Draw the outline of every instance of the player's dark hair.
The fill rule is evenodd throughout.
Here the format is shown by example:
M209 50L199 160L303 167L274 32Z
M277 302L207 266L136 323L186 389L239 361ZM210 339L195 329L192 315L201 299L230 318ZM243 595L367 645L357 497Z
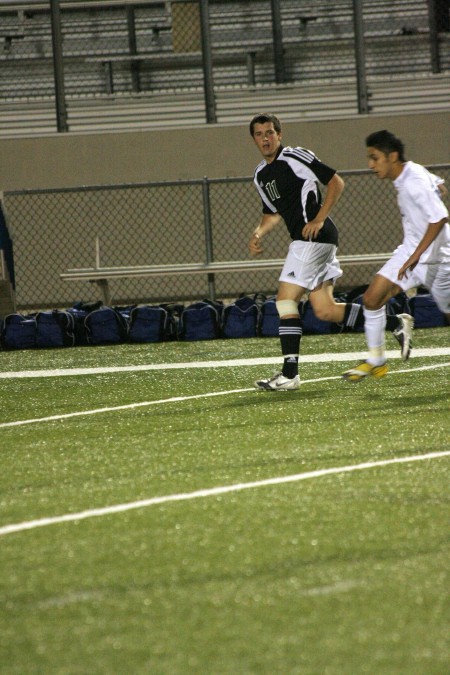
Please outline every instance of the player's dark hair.
M404 145L402 141L389 131L385 130L371 133L366 139L366 147L373 147L387 155L392 152L398 152L398 157L400 162L405 162L404 151Z
M255 124L263 124L272 122L274 128L277 133L281 133L281 123L277 116L271 113L257 113L252 119L250 123L250 134L253 138L254 132L254 128Z

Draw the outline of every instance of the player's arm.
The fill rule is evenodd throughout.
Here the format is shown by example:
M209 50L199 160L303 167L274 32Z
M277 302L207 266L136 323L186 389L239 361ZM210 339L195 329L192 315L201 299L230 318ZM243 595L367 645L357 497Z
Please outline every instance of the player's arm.
M277 213L272 214L263 214L259 224L254 231L249 242L249 248L251 255L260 255L263 250L261 244L263 237L281 222L281 216Z
M342 178L336 173L335 173L327 185L326 193L324 201L319 210L315 218L305 225L302 231L302 236L307 239L316 238L332 208L338 201L344 189L345 184Z
M437 185L442 201L448 195L448 191L444 183L444 181L443 181L439 183Z
M448 218L444 216L439 222L429 224L425 234L413 253L406 261L399 271L398 278L400 280L407 277L407 272L413 270L419 262L421 256L433 242L437 237L448 220Z
M433 182L434 186L437 188L439 195L443 201L448 194L448 191L445 185L445 181L442 177L435 174L431 172L429 172Z

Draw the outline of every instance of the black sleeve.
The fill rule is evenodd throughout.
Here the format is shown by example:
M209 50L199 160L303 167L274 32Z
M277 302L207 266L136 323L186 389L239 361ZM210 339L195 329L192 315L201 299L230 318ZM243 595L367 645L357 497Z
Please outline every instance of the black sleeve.
M336 173L336 170L323 163L319 160L316 157L309 166L309 167L317 177L318 181L324 185L327 185Z

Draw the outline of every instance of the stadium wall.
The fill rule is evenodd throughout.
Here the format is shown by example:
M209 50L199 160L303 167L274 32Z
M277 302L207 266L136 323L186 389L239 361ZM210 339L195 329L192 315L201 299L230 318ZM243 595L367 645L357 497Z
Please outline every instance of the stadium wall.
M247 118L239 125L219 125L138 131L79 134L55 134L51 136L0 140L0 190L9 191L23 189L118 184L151 181L244 176L251 175L260 157L249 136ZM450 135L450 116L447 111L424 114L356 116L332 121L302 121L283 125L284 144L301 145L312 148L322 160L340 170L366 169L364 138L373 131L386 128L401 136L405 143L407 157L424 164L445 163L449 161L448 142Z

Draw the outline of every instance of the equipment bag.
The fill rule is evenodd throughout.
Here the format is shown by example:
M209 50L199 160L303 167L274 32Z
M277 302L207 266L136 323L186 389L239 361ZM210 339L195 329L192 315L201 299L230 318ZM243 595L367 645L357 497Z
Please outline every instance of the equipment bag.
M36 348L36 337L37 327L35 314L23 315L16 313L5 316L2 334L2 346L6 349L29 349Z
M181 315L185 308L183 304L179 303L163 303L159 306L167 311L168 319L165 331L165 340L178 340L179 327ZM220 312L222 303L216 303L218 307Z
M188 341L217 339L220 335L220 329L221 315L223 306L222 303L215 302L205 301L196 302L184 308L180 315L178 327L178 336L180 340Z
M88 343L87 334L87 330L85 324L85 320L89 312L85 310L79 309L73 307L66 310L73 317L74 321L74 330L75 346L86 346Z
M36 346L39 348L57 348L74 346L75 342L75 321L73 315L66 311L56 310L48 311L38 312L36 316Z
M222 319L222 336L225 338L241 338L256 337L259 333L261 311L259 306L255 300L255 296L243 296L224 307Z
M261 308L260 329L260 335L263 337L275 337L279 335L279 329L280 319L278 311L276 307L276 297L270 297L263 303Z
M441 312L432 296L428 293L422 294L418 293L416 296L410 299L411 313L414 318L414 328L425 328L446 326L447 325L444 313Z
M140 305L132 308L129 314L129 338L131 342L146 343L160 342L169 338L172 333L170 326L173 319L167 310L161 306Z
M87 329L85 324L85 320L89 313L104 306L102 301L85 303L81 301L74 304L74 306L66 310L69 313L74 317L75 346L85 346L89 344L88 341Z
M125 319L118 311L111 307L103 306L89 313L88 313L84 320L84 324L86 327L87 339L87 343L91 345L103 345L123 343L126 340L128 332L128 327Z

